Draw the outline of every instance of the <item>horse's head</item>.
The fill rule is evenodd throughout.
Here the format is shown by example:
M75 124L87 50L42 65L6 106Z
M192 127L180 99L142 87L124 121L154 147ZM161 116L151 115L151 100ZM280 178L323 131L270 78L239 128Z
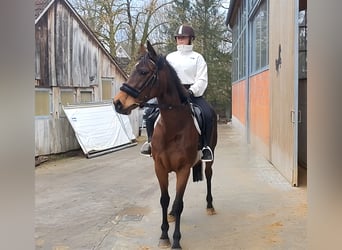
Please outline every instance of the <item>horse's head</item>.
M139 60L129 77L126 83L123 83L118 94L114 98L113 102L115 106L116 112L124 114L130 114L132 110L140 106L142 106L149 100L156 96L158 90L154 88L157 83L158 73L160 66L159 57L152 46L148 40L147 43L147 50L142 44L140 51L141 55Z

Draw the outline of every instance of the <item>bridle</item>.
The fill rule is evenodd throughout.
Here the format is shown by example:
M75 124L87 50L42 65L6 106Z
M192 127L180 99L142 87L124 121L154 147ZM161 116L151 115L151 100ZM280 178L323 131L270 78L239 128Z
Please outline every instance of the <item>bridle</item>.
M137 98L149 85L150 87L150 91L155 83L157 82L158 76L158 71L159 69L155 62L153 60L149 58L148 60L153 64L155 65L155 69L152 75L145 81L140 89L139 89L132 87L126 83L122 83L124 84L120 87L120 90L126 93L134 98ZM146 99L147 102L147 96L146 97L145 95L144 100Z
M120 88L120 90L135 98L139 97L139 96L145 89L149 87L149 92L147 93L150 93L155 84L159 83L158 71L163 67L163 57L159 55L157 62L153 61L152 59L148 57L147 53L142 60L147 60L152 63L155 67L155 70L154 70L152 75L142 84L141 88L135 88L131 86L124 82ZM185 105L189 103L189 101L187 100L182 102L182 104L178 105L152 103L148 103L149 98L150 99L149 95L145 95L143 98L142 102L140 103L140 107L148 107L164 109L168 109L170 110L176 108L184 108Z

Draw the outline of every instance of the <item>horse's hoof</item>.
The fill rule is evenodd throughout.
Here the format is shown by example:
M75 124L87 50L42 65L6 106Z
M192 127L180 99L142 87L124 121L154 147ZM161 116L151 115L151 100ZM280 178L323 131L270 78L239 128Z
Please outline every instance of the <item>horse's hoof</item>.
M216 213L215 209L213 208L207 208L207 214L210 215L215 215Z
M179 246L172 246L172 248L170 249L175 250L182 250L182 247L178 245Z
M167 219L169 223L170 223L175 221L175 216L168 214Z
M168 248L172 245L171 244L169 239L160 239L159 242L158 247L161 248Z

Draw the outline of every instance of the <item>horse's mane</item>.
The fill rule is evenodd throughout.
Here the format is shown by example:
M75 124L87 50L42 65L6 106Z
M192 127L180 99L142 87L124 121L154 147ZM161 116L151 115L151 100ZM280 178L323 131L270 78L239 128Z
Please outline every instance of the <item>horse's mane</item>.
M158 58L156 63L158 68L159 69L160 69L165 66L169 69L170 73L170 77L171 77L170 81L175 85L179 95L182 103L187 101L188 99L188 93L187 93L185 88L181 82L176 71L171 64L167 61L165 56L161 54L157 56L159 57Z

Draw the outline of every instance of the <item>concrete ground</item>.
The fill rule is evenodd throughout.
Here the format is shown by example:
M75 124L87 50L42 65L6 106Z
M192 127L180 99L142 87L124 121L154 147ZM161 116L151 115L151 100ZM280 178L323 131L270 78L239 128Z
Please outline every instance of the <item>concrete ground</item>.
M36 249L57 250L149 250L158 249L158 240L160 235L161 213L159 202L159 187L154 172L152 159L138 155L143 140L139 139L140 143L136 146L90 159L85 158L82 153L46 162L38 166L35 171L36 182L35 233ZM183 249L195 250L238 249L307 249L306 225L307 221L307 204L306 171L299 173L302 178L300 187L291 187L288 183L270 163L244 143L240 134L234 127L222 123L219 127L219 141L216 149L212 187L216 215L207 216L205 206L206 187L205 182L194 183L189 179L184 199L184 209L181 222L182 237L181 242ZM174 195L175 175L170 173L170 196ZM170 224L169 235L172 239L173 224Z

